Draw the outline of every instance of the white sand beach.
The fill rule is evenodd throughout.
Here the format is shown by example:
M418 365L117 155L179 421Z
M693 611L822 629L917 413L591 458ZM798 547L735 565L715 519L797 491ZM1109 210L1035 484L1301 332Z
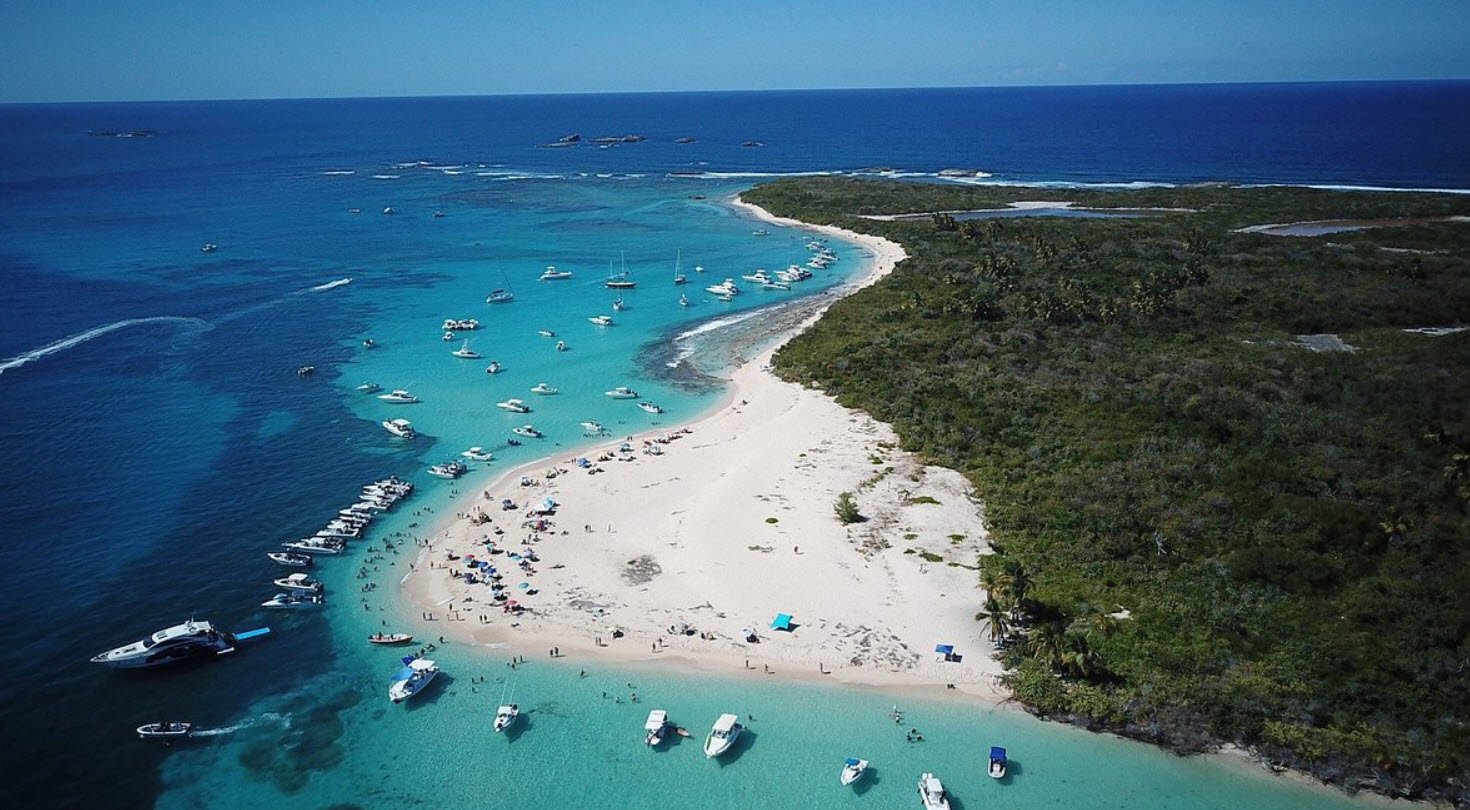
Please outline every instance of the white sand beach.
M637 436L608 438L588 457L600 472L588 472L568 454L511 471L456 504L457 517L437 527L404 585L411 603L430 614L447 639L505 646L505 653L544 657L552 647L585 661L612 660L761 676L828 678L850 683L928 687L999 698L985 625L973 619L983 599L974 566L987 545L981 507L964 478L899 450L892 429L815 391L780 381L770 371L771 349L733 371L724 401L713 413L689 425ZM774 218L753 205L731 202L755 217L860 243L876 257L852 290L878 280L906 256L900 246L880 238ZM470 553L497 566L509 596L527 610L507 613L484 582L470 584L462 576ZM865 521L844 526L833 507L842 492L852 492ZM540 532L528 527L529 509L551 497L558 505ZM538 559L523 570L508 555L531 550ZM770 629L779 612L793 616L793 631ZM934 650L938 644L953 644L960 660L946 660ZM487 539L501 552L488 555ZM500 508L507 497L517 508Z

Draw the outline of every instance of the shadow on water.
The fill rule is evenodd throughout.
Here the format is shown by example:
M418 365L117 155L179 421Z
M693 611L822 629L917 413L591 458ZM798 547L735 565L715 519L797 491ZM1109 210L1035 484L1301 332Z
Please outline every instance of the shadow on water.
M720 767L731 765L739 761L747 750L754 745L758 735L748 728L744 728L728 752L717 758Z
M514 723L505 729L503 733L506 738L508 743L514 743L524 734L531 730L535 724L530 711L526 711L521 713Z
M1020 761L1009 757L1009 754L1006 759L1006 775L997 781L1003 785L1010 785L1015 777L1024 773L1024 767Z
M450 693L456 681L454 677L442 671L416 695L405 703L405 711L413 712L424 706L436 704L441 697Z
M854 793L861 796L865 794L878 785L882 780L879 770L874 766L870 764L864 773L851 787Z

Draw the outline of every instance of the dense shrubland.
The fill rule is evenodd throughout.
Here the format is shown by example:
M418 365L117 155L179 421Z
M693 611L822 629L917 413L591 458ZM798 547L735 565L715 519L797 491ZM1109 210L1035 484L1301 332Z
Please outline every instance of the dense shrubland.
M1470 764L1470 332L1430 338L1402 329L1470 323L1470 222L1432 222L1304 239L1237 233L1237 226L1327 218L1423 218L1470 214L1470 197L1448 195L1211 187L1109 191L963 187L805 177L763 185L743 196L775 213L885 236L905 245L912 257L882 282L837 303L816 326L780 351L776 370L788 379L816 385L894 425L907 447L970 476L987 504L995 554L984 559L981 577L990 597L976 609L998 641L1015 695L1035 710L1192 750L1229 740L1340 782L1408 793L1457 794ZM1022 199L1063 199L1096 207L1194 209L1134 219L872 220L853 215L995 208ZM1298 334L1334 333L1357 351L1317 353L1300 345Z

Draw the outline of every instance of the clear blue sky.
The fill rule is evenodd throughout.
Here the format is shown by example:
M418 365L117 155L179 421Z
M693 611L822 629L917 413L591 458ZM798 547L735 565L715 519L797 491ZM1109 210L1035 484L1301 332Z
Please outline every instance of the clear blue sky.
M805 88L1470 78L1470 3L1465 0L1145 0L868 2L734 0L720 3L629 0L586 2L307 0L8 0L0 4L0 102L35 101L427 95Z

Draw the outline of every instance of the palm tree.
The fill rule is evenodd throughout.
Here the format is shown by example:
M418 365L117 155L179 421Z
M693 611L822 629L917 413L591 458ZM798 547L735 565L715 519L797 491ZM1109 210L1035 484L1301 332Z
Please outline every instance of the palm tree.
M1047 622L1032 629L1027 639L1027 651L1033 658L1054 669L1062 667L1067 647L1066 633L1059 622Z
M1064 637L1065 647L1060 657L1060 663L1065 670L1084 678L1090 677L1101 668L1100 657L1084 633L1067 632Z
M999 602L992 594L987 597L982 611L976 614L976 620L988 622L990 639L996 641L1010 633L1011 625L1008 609Z

